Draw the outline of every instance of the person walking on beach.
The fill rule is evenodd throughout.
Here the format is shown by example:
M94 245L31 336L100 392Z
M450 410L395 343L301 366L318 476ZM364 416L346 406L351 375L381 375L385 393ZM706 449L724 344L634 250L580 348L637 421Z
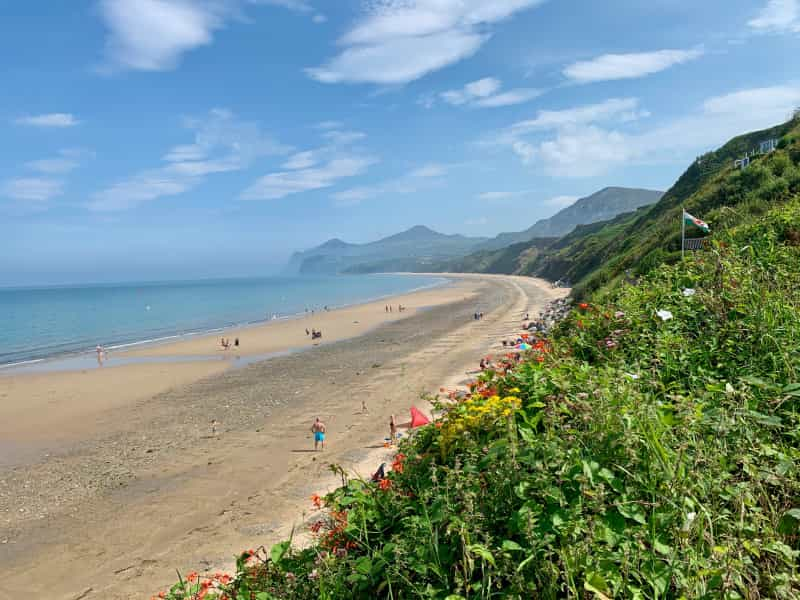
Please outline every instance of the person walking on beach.
M317 451L319 445L324 452L324 445L326 428L325 424L321 421L319 417L316 417L315 421L311 428L311 430L314 435L314 450Z
M395 416L393 413L390 417L389 428L390 426L390 444L394 445L397 438L397 428Z
M104 357L104 349L101 345L97 345L96 350L98 366L102 366Z

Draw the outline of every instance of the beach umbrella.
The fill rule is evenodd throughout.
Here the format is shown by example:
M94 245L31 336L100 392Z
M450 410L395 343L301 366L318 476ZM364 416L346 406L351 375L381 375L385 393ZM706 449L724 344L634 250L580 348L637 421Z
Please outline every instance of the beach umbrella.
M532 346L530 344L526 343L522 343L518 345L517 348L521 350L531 350L532 348Z

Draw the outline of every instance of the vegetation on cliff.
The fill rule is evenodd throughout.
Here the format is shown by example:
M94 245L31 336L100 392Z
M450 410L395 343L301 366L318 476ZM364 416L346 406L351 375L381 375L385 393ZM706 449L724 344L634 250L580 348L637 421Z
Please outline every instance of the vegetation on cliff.
M779 151L760 159L742 173L727 169L690 187L687 208L710 220L715 234L706 249L675 262L671 243L679 224L673 207L663 206L650 224L624 225L631 240L603 277L604 290L578 305L547 339L539 340L521 363L503 356L478 378L466 398L440 396L438 418L403 444L387 477L376 484L354 479L324 499L312 499L320 509L311 526L316 538L311 546L297 549L288 542L240 556L236 577L182 581L165 597L239 600L381 598L478 599L501 598L797 598L800 594L800 304L800 155L796 135L788 132ZM663 254L641 253L660 231ZM618 277L631 264L640 275L630 280Z

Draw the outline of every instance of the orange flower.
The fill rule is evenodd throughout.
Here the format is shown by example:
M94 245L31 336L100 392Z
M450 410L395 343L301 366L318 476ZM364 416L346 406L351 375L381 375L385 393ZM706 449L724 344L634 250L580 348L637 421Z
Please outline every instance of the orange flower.
M443 427L443 423L441 421L437 421L436 420L435 425L437 428L441 428Z
M312 504L313 504L315 508L320 509L322 506L322 501L319 495L317 494L312 494L311 498Z
M192 583L197 580L198 576L199 575L195 572L193 571L188 574L187 575L187 581L191 583Z
M379 484L380 489L384 491L390 490L391 486L391 481L388 479L382 479Z
M587 303L581 303L580 302L579 307L582 310L586 310L589 308L589 304Z

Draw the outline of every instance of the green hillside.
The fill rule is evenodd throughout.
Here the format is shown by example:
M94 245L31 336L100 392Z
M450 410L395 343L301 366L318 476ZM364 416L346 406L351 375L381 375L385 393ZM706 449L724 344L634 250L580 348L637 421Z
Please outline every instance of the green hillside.
M377 483L343 477L343 486L322 499L314 498L311 545L297 549L290 541L239 555L236 575L182 580L165 596L170 599L425 599L436 600L558 598L650 600L800 598L800 161L800 128L797 123L766 131L781 137L781 147L738 173L725 162L766 132L742 136L708 157L717 170L689 169L662 203L547 245L551 265L559 252L580 280L585 297L547 337L538 338L519 364L512 355L500 356L472 382L467 396L439 395L435 421L401 444L390 471ZM714 234L705 249L677 260L676 231L682 202L690 212L709 220ZM592 262L590 253L607 252L607 264ZM625 285L620 281L627 268L633 269Z
M521 258L515 262L511 256L505 256L503 264L516 267L504 272L545 277L552 280L565 279L573 285L577 298L609 286L627 274L629 278L637 277L660 263L674 263L680 256L680 228L682 208L708 222L713 231L749 216L762 214L774 203L783 201L800 188L800 172L797 167L800 121L796 118L782 125L736 137L719 149L699 157L657 203L649 207L621 215L609 221L578 227L570 234L545 247L538 244L519 244L512 249L502 249L499 253L517 252ZM734 161L757 147L762 140L780 139L780 148L770 154L755 156L746 170L734 169ZM483 253L476 253L467 257L458 263L468 271L483 272L483 265L494 262ZM530 248L535 248L534 260L527 260Z

